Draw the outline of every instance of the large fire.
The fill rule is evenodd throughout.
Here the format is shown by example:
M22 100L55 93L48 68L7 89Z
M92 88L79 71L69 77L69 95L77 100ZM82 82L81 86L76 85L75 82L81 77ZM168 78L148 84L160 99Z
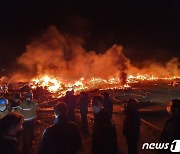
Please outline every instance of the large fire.
M60 32L55 26L50 26L42 35L31 42L30 44L26 45L26 49L24 53L18 58L18 63L23 69L18 71L26 81L30 81L32 88L41 87L59 96L63 96L66 92L66 91L73 90L77 93L81 91L99 89L129 89L134 83L161 80L173 80L169 82L175 81L175 79L180 78L180 63L178 57L174 57L165 64L162 64L159 62L151 60L144 63L140 63L142 67L137 67L131 63L131 60L124 55L123 46L115 44L111 47L102 53L90 50L85 49L84 45L85 41L81 38Z
M66 91L74 90L74 92L78 92L86 90L99 89L116 88L121 88L124 86L120 86L120 80L117 78L112 78L108 80L103 79L99 78L93 78L89 80L85 80L83 77L76 81L72 83L67 83L61 79L57 78L53 78L46 75L40 78L33 78L30 85L31 85L32 88L41 87L42 87L53 93L58 93L59 96L61 96L65 95Z
M54 78L46 75L42 77L38 78L33 78L31 82L31 84L32 88L41 87L42 87L48 90L49 92L56 93L61 97L61 96L65 95L66 91L75 90L73 91L78 92L86 90L99 89L103 90L108 89L127 89L132 87L128 84L139 82L152 81L164 80L168 80L173 81L180 78L179 76L167 77L159 77L151 75L146 74L144 75L139 74L135 76L131 75L128 75L126 84L122 85L121 80L118 78L111 78L107 80L106 79L98 78L93 78L89 80L85 80L83 77L76 81L72 83L67 83L63 82L63 80L58 78Z

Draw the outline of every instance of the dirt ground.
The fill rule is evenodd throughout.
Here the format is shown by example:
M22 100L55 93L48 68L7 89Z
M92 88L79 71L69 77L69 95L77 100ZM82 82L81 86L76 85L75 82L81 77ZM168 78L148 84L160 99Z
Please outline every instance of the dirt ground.
M37 112L38 116L35 127L35 137L33 149L33 154L36 154L38 150L39 145L42 137L42 134L45 128L48 127L53 124L54 117L54 113L52 108L49 108L41 106L40 110ZM142 150L142 144L146 142L150 143L154 142L158 142L160 136L160 132L153 128L143 122L141 122L141 138L139 143L138 152L140 154L154 154L158 153L154 150ZM120 109L118 105L114 105L114 109L113 118L116 128L118 136L118 145L120 153L124 154L128 154L127 149L126 141L122 133L123 114L120 111ZM89 133L85 135L86 134L81 133L82 140L82 144L81 148L78 152L78 154L90 154L91 152L91 138L92 122L93 114L92 116L92 112L90 109L88 116L89 129ZM81 122L80 115L77 111L76 116L76 121L79 126L81 125Z

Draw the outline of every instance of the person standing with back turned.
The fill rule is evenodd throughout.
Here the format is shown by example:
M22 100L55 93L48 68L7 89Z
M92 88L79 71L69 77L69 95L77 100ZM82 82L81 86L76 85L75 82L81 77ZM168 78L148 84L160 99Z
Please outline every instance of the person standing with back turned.
M54 110L57 122L52 126L48 128L44 131L43 137L39 148L38 154L74 154L80 149L81 143L81 139L79 130L76 124L67 120L67 111L68 109L66 104L64 103L58 103L54 108Z
M123 123L123 133L126 139L128 147L128 153L131 154L137 154L137 148L140 137L140 117L139 113L137 109L137 101L134 99L130 99L124 104L125 106L125 115Z

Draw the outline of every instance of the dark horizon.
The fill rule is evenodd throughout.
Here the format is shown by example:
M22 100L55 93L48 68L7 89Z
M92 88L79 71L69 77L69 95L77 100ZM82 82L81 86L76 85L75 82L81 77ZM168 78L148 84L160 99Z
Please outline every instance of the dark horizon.
M140 63L143 61L152 59L163 63L168 61L173 57L180 57L180 47L179 43L180 37L180 2L177 0L152 0L149 2L144 2L140 0L123 0L119 2L113 1L105 1L101 0L97 1L89 1L87 2L79 0L75 1L70 0L66 1L60 1L56 0L52 1L48 0L41 0L37 1L33 0L29 1L14 0L4 1L6 0L1 0L0 11L0 64L1 68L8 68L15 64L16 59L25 51L25 45L29 44L35 37L41 36L46 29L51 25L55 25L61 32L67 33L76 36L81 37L85 42L84 46L87 51L94 50L98 53L104 52L114 44L118 44L124 46L124 54L134 63Z

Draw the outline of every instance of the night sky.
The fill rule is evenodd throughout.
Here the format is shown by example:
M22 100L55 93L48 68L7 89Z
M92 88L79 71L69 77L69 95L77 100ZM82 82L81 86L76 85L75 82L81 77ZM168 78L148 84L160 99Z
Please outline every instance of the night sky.
M117 1L109 0L98 0L94 1L90 0L84 1L86 0L0 0L0 64L1 68L10 68L15 62L17 57L19 57L25 50L25 45L29 44L36 36L40 36L50 25L55 25L60 31L81 37L85 40L84 48L88 50L95 50L99 53L104 52L114 44L121 44L124 48L124 54L135 63L140 63L145 60L152 59L163 62L167 61L173 57L180 57L180 0L121 0Z

